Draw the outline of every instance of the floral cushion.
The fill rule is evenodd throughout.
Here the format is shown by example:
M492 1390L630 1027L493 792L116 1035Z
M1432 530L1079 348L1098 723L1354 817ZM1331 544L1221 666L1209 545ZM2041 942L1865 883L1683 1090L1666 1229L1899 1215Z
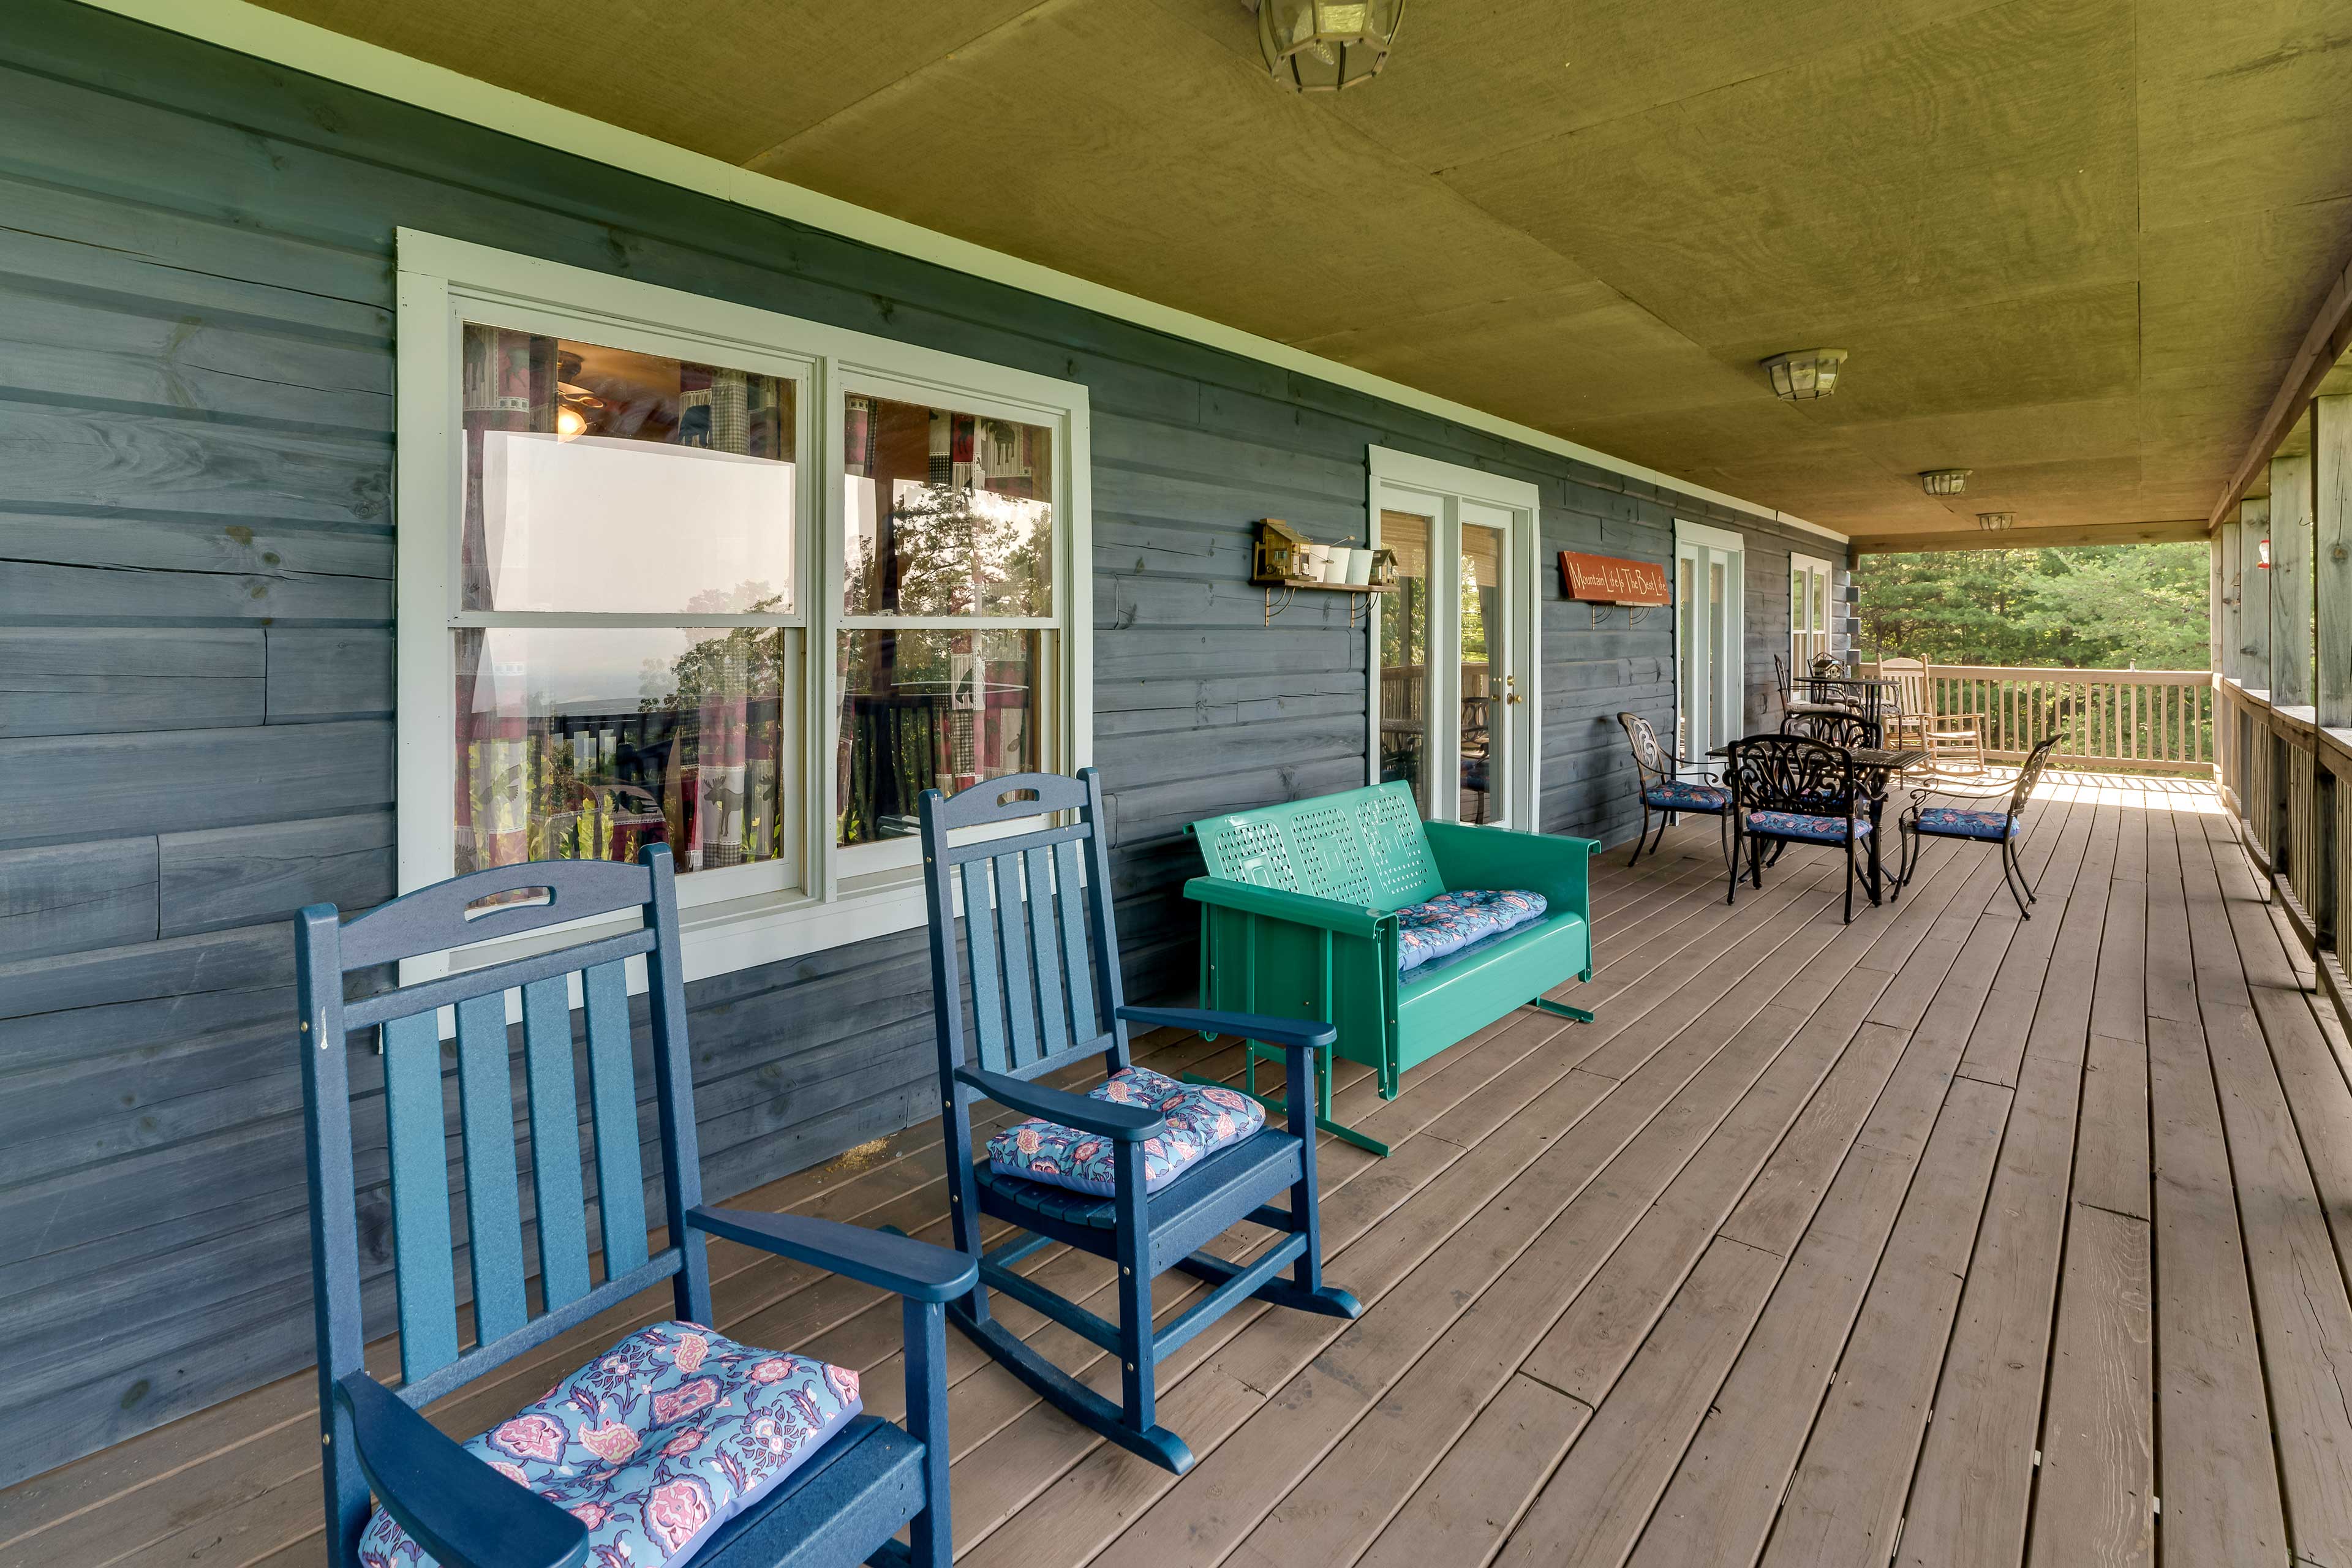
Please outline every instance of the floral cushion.
M1747 823L1749 831L1768 836L1826 844L1845 844L1849 820L1842 816L1821 816L1753 809L1748 813ZM1873 827L1867 816L1857 816L1851 822L1856 837L1867 837Z
M1548 908L1546 898L1533 891L1475 889L1447 892L1396 911L1400 921L1400 973L1404 973L1454 952L1480 940L1543 919Z
M1916 830L1925 835L1998 841L2021 832L2022 822L2001 811L1979 811L1953 808L1927 808L1916 813Z
M1146 1192L1157 1191L1210 1152L1250 1137L1264 1125L1265 1108L1246 1095L1222 1086L1184 1084L1147 1069L1129 1066L1090 1092L1088 1099L1157 1109L1167 1124L1165 1133L1143 1141ZM987 1144L990 1167L995 1173L1104 1196L1116 1195L1116 1142L1041 1119L1031 1119L998 1132Z
M808 1359L745 1347L692 1322L672 1321L641 1329L555 1385L543 1398L464 1446L506 1477L562 1507L588 1526L588 1563L656 1568L686 1559L715 1531L775 1489L861 1407L857 1373ZM359 1542L362 1568L428 1568L436 1563L380 1508L372 1516Z
M1728 792L1718 786L1679 781L1664 781L1648 788L1644 793L1644 800L1654 808L1674 811L1721 812L1728 805Z

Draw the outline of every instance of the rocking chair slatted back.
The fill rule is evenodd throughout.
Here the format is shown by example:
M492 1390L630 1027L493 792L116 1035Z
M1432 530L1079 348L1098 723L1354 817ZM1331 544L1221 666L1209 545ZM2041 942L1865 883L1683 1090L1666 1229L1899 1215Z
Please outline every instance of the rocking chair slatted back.
M381 1024L404 1401L420 1406L665 1279L672 1279L679 1316L707 1322L710 1308L703 1239L680 1219L701 1197L693 1124L679 1100L689 1083L674 889L667 847L649 846L637 864L541 862L483 872L412 894L341 925L331 905L310 906L298 919L297 965L300 1001L322 1408L332 1408L334 1384L362 1367L357 1203L352 1153L348 1031ZM344 977L352 972L462 943L630 909L641 913L641 929L344 1003ZM646 961L670 1247L649 1257L625 962L641 952ZM454 1267L439 1006L456 1008L455 1051L474 1342L463 1345ZM530 1312L506 993L519 989L541 1310ZM583 1002L604 1268L600 1282L591 1268L570 987L576 975ZM352 1455L332 1443L326 1455L332 1507L348 1544L366 1517L368 1489Z
M1108 858L1099 826L1103 811L1097 775L1086 768L1075 779L1045 774L1009 775L950 798L927 790L923 807L924 858L950 874L934 879L930 937L941 1038L950 1060L1026 1080L1051 1072L1080 1055L1101 1054L1109 1072L1128 1066L1127 1033L1116 1016L1124 1000L1115 958L1109 956ZM1074 812L1076 821L1013 837L953 844L953 832L1055 812ZM951 891L960 886L963 915L960 945ZM969 1006L948 1007L946 999L963 996L969 973Z

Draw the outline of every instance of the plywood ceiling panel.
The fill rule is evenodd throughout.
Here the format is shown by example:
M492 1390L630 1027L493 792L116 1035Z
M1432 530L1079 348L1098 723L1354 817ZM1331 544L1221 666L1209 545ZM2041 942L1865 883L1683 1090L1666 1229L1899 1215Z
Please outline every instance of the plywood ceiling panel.
M1301 100L1264 79L1252 16L1236 0L693 0L263 1L293 16L969 239L1255 331L1861 536L1949 531L1998 503L2029 525L2120 524L2201 514L2227 484L2352 237L2352 30L2342 0L1517 0L1414 5L1383 77L1349 94ZM1836 398L1795 408L1774 402L1755 363L1768 353L1825 344L1853 352ZM1919 493L1916 468L1971 467L1971 493L1947 505Z

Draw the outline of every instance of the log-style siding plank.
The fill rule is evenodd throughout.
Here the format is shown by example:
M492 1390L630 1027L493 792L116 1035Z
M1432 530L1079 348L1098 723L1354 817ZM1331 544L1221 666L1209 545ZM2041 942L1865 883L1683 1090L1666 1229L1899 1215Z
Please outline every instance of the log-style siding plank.
M259 630L48 627L0 629L0 738L255 725L263 719L264 649Z
M160 839L162 935L176 936L284 919L310 903L331 902L352 913L387 900L395 893L395 826L392 812L381 810L339 816L163 835Z
M0 963L153 940L157 933L159 879L154 838L125 838L91 843L0 852Z

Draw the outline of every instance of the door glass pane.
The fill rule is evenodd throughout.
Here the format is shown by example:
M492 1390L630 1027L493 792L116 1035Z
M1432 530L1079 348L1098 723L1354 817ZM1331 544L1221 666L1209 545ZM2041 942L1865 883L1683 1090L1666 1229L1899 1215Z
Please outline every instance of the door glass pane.
M1426 815L1427 806L1430 573L1431 519L1418 515L1384 510L1381 518L1381 544L1396 553L1398 582L1381 615L1380 712L1381 779L1408 781L1417 806Z
M1678 649L1677 665L1679 691L1676 744L1677 755L1694 759L1706 748L1696 744L1706 687L1699 675L1703 668L1703 644L1699 632L1704 608L1697 601L1697 582L1694 556L1678 555L1675 605Z
M846 523L844 539L844 613L860 616L1049 617L1052 614L1054 433L1047 427L849 394L844 406Z
M1033 629L974 629L968 630L849 629L838 634L836 679L841 696L837 760L838 844L851 846L917 834L919 795L930 787L950 795L987 778L1042 769L1040 680L1048 633Z
M771 627L459 630L455 633L457 682L455 870L461 873L538 858L632 860L646 843L669 843L679 873L789 857L788 806L795 775L786 656L795 631Z
M1502 820L1501 781L1507 775L1504 748L1507 733L1504 683L1507 648L1502 577L1504 534L1502 530L1465 522L1461 526L1460 582L1459 820L1480 825Z
M1721 559L1711 559L1708 569L1708 610L1707 660L1709 666L1711 743L1720 743L1737 737L1738 722L1736 694L1726 689L1730 662L1727 655L1728 645L1728 613L1726 596L1726 571Z
M471 323L463 332L463 517L460 553L463 609L482 611L613 613L788 613L793 610L795 386L789 379Z

